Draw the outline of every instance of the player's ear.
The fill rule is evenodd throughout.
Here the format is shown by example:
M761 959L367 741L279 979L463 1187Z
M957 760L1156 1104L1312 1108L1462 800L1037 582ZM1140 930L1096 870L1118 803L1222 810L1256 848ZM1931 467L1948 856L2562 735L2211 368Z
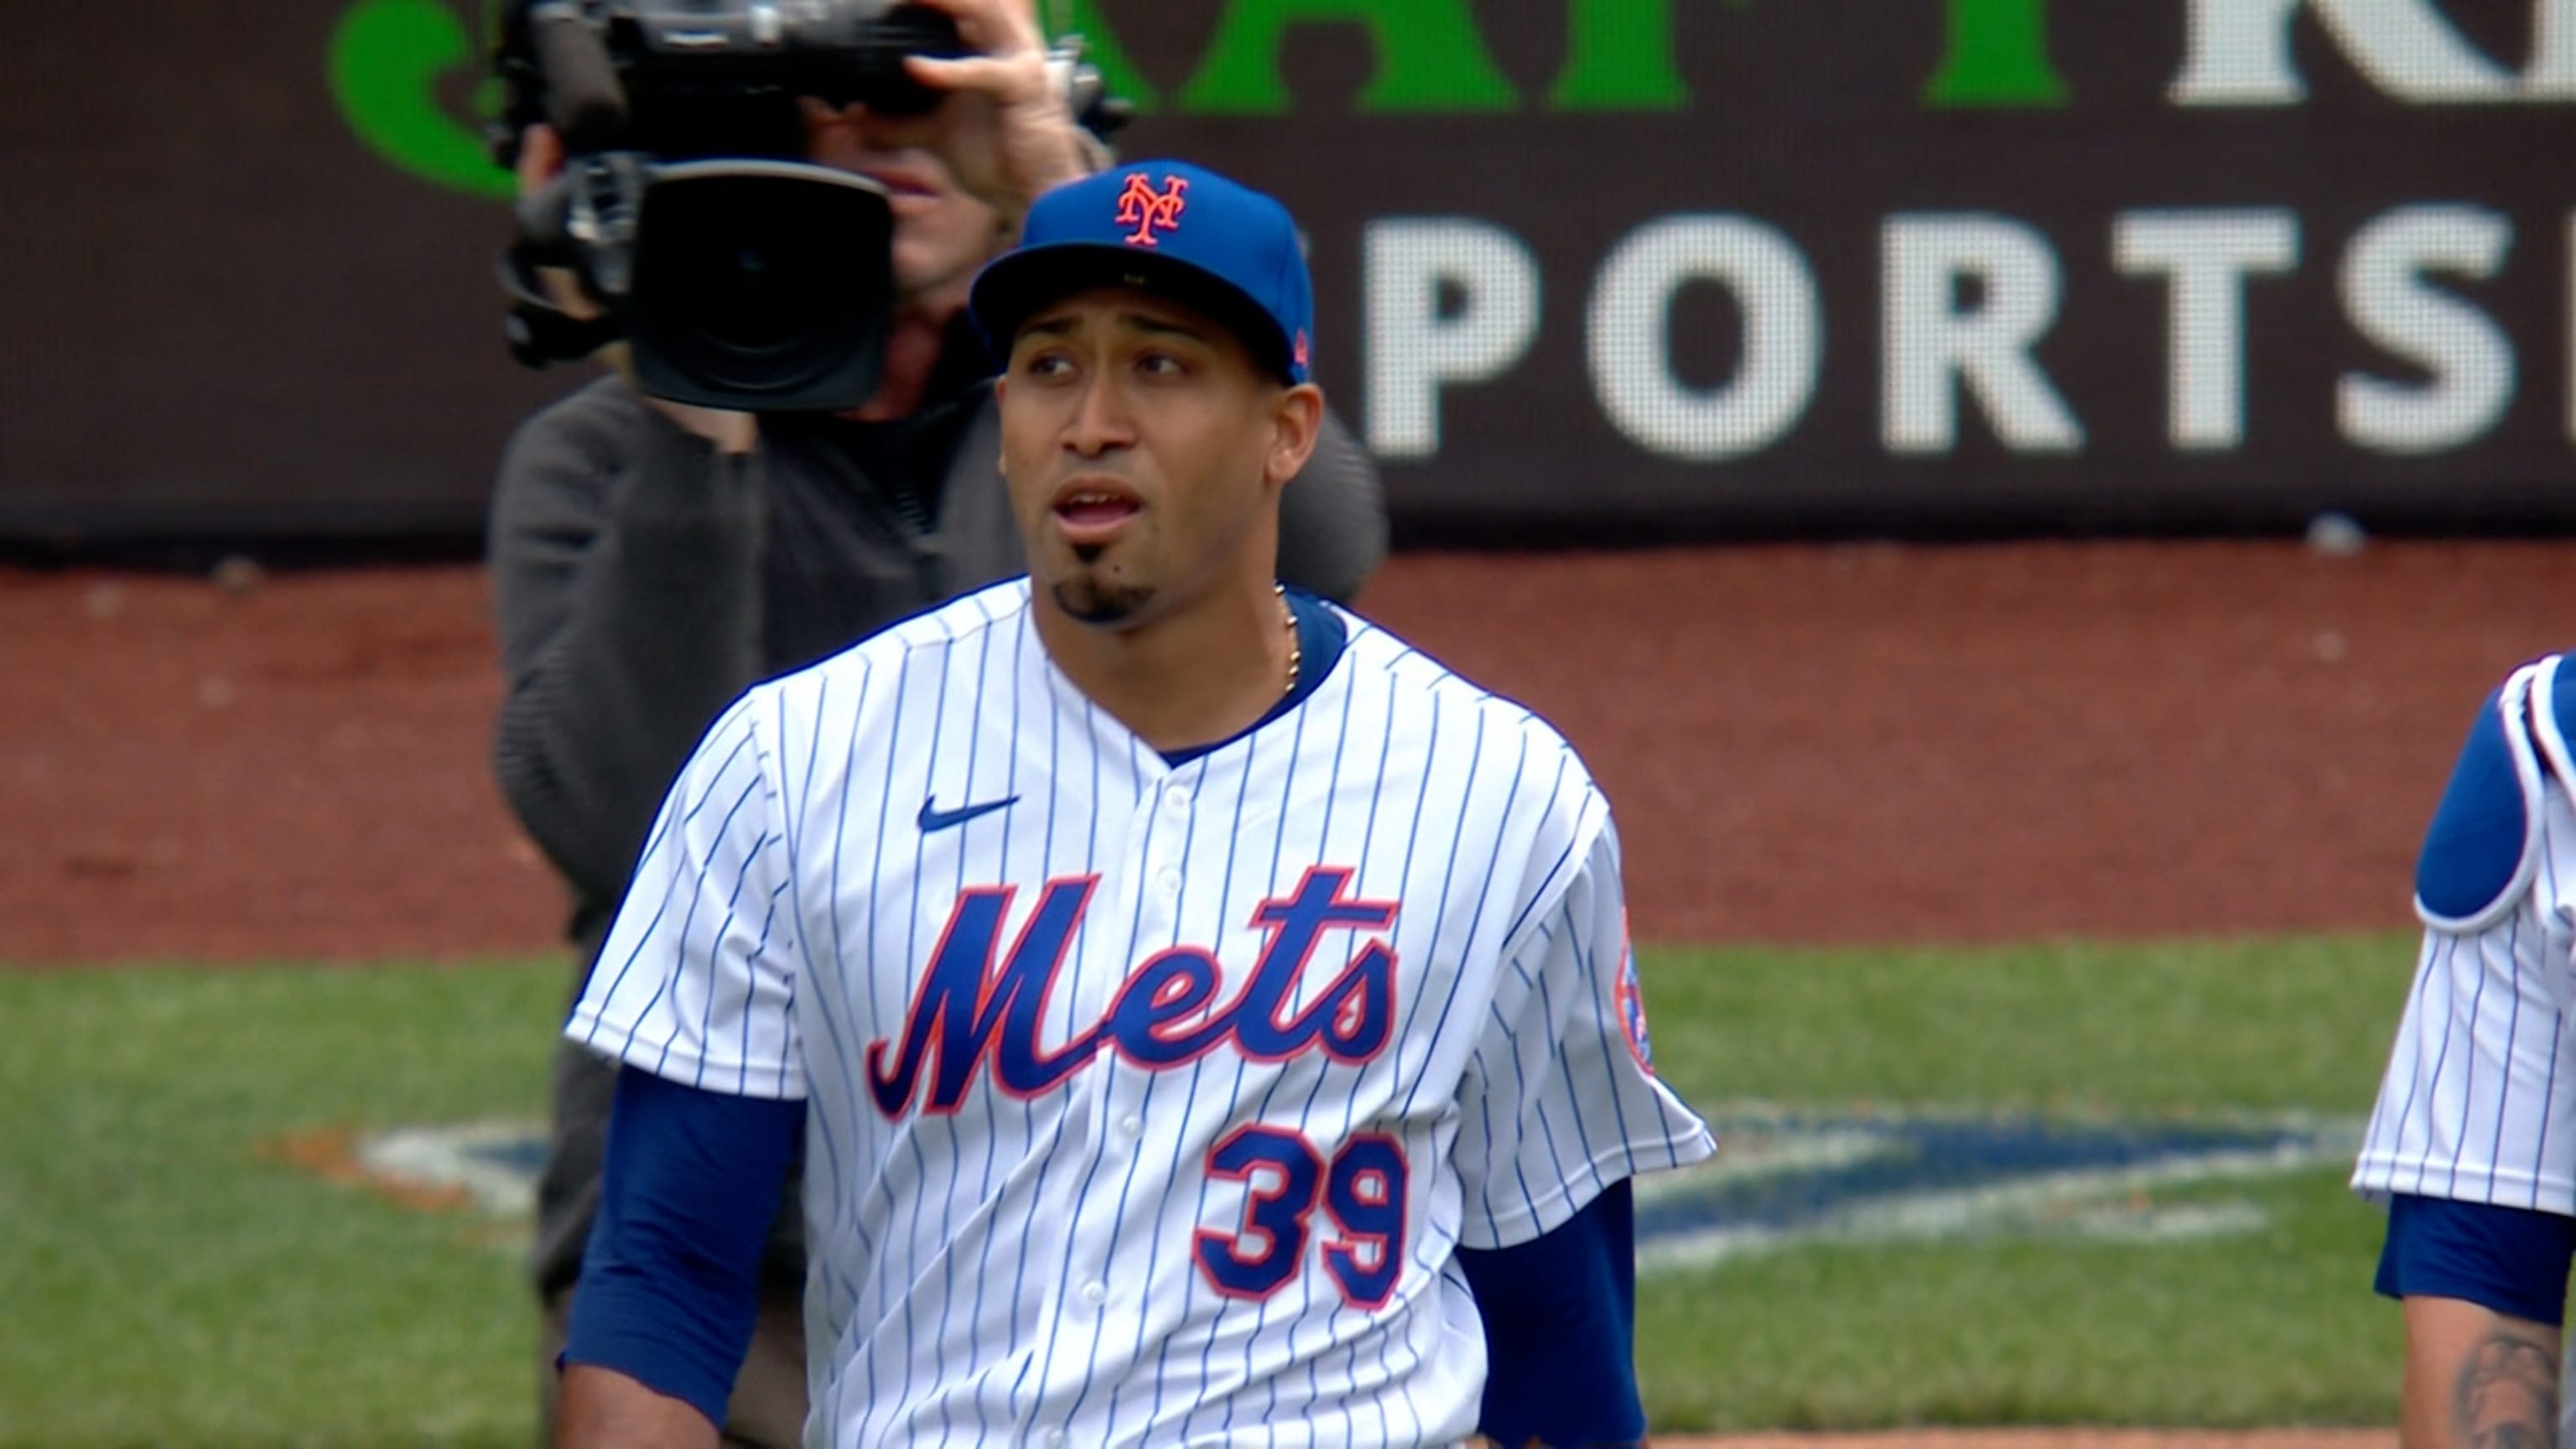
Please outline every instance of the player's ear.
M1266 481L1274 486L1283 485L1302 470L1317 444L1324 413L1322 390L1310 382L1282 389L1274 405L1272 442L1266 468Z

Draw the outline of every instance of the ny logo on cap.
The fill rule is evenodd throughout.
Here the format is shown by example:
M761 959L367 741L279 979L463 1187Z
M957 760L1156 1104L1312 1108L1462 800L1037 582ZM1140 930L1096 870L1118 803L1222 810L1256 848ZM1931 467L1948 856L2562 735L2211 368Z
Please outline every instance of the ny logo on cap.
M1117 201L1116 221L1121 225L1134 226L1137 230L1123 239L1132 245L1158 246L1154 230L1177 231L1188 183L1184 177L1166 176L1164 190L1158 193L1141 172L1130 175Z

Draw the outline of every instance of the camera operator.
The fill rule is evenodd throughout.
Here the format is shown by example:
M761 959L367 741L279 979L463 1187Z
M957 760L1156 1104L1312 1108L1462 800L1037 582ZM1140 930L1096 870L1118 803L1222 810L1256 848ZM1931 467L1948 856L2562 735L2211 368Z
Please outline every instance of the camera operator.
M511 808L571 887L573 937L588 968L672 777L712 718L751 683L826 656L900 619L1024 569L999 470L991 359L964 311L979 266L1008 245L1039 193L1105 165L1106 150L1077 124L1054 74L1030 0L935 0L973 56L905 61L912 78L947 94L920 116L800 100L810 161L872 178L890 194L896 304L878 388L861 406L836 413L729 412L647 397L621 375L603 378L528 419L511 439L499 471L488 552L507 687L494 742L497 774ZM596 1208L613 1067L560 1044L553 1072L553 1121L530 1269L545 1312L539 1372L549 1439L566 1310ZM1279 575L1325 596L1347 600L1383 556L1387 526L1374 465L1345 427L1330 421L1313 461L1286 493ZM798 1192L789 1191L770 1240L758 1330L729 1407L724 1443L780 1449L800 1443L806 1407ZM520 190L535 193L565 165L565 146L547 126L531 125L516 137ZM544 276L548 298L572 318L597 313L568 274Z

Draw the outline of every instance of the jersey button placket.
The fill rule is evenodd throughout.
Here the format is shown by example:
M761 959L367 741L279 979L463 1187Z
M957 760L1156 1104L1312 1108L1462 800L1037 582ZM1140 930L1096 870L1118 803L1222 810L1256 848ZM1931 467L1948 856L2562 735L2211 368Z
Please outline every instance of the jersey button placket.
M1185 837L1192 798L1189 788L1181 783L1170 783L1163 789L1162 802L1165 821L1157 833L1173 843ZM1165 856L1163 864L1153 871L1152 883L1156 892L1167 901L1177 899L1184 881L1180 869Z
M1126 878L1142 887L1133 897L1136 939L1143 954L1153 949L1145 944L1169 936L1182 878L1168 860L1186 828L1187 791L1181 786L1166 784L1159 793L1149 788L1131 816L1134 840ZM1114 1050L1107 1050L1074 1080L1097 1105L1099 1114L1084 1135L1090 1159L1103 1171L1124 1175L1141 1136L1142 1121L1132 1100L1144 1078L1134 1075ZM1107 1303L1110 1261L1116 1246L1085 1216L1088 1233L1075 1231L1062 1290L1066 1313L1101 1311ZM1098 1019L1116 998L1134 964L1122 959L1101 973L1105 991L1089 1019ZM1048 1441L1062 1443L1060 1432Z
M1132 887L1114 894L1105 911L1090 920L1080 942L1085 955L1068 1031L1103 1020L1118 995L1129 967L1123 953L1126 931L1101 928L1120 919L1126 908L1117 898L1151 907L1150 897L1138 902ZM1084 1160L1096 1165L1116 1161L1121 1145L1113 1130L1121 1109L1115 1052L1103 1051L1066 1083L1068 1126ZM1067 1265L1055 1291L1063 1311L1070 1316L1098 1306L1087 1303L1080 1288L1105 1273L1095 1203L1083 1203L1072 1213L1050 1216ZM1078 1161L1066 1167L1079 1178L1088 1169ZM1050 1431L1049 1443L1063 1443L1062 1430ZM1140 925L1151 918L1149 909L1137 912ZM1124 873L1130 883L1137 878L1132 865Z

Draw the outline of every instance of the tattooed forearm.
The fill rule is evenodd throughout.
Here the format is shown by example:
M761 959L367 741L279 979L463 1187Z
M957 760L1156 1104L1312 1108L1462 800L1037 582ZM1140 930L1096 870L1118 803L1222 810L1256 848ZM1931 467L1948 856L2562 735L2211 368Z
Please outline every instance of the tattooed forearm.
M2558 1417L2556 1354L2542 1343L2510 1329L2498 1329L2476 1345L2460 1372L2452 1406L2455 1442L2476 1449L2552 1449Z

